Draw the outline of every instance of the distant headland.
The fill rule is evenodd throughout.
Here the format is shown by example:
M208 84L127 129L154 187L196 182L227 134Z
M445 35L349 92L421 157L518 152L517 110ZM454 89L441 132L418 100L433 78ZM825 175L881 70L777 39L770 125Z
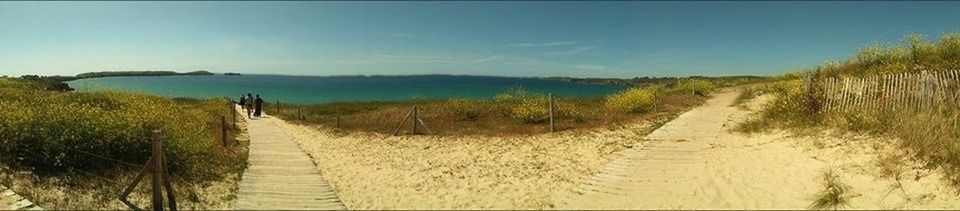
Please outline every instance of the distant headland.
M48 90L67 91L71 91L75 90L64 82L81 79L92 78L115 77L151 76L176 76L181 75L192 76L215 75L215 74L208 71L199 70L190 72L180 73L172 71L110 71L90 72L78 74L75 76L62 76L56 75L52 76L24 75L20 77L22 80L35 81L40 82L46 86Z

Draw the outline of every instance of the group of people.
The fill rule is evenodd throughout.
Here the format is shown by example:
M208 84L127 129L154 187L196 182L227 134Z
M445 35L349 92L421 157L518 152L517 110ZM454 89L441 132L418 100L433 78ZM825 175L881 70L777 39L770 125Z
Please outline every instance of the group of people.
M258 94L255 99L251 93L241 94L240 100L238 103L246 112L249 119L253 119L255 117L259 118L261 115L263 101Z

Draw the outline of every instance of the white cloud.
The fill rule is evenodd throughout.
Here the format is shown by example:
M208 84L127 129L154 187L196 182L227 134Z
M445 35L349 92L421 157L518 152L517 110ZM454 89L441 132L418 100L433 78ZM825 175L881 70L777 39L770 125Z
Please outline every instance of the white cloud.
M592 50L600 48L602 46L596 45L590 45L588 46L580 46L568 50L560 51L548 52L544 54L551 55L572 55Z
M579 42L569 41L554 41L556 42L538 43L518 43L506 45L509 47L545 47L558 46L573 45L578 43Z
M606 69L608 67L601 65L583 64L582 65L578 65L574 66L576 69L590 71L597 71Z

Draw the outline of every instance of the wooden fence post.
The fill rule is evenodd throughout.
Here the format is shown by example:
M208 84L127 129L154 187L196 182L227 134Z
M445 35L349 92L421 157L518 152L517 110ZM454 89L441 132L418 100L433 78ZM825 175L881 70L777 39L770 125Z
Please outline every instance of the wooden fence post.
M281 113L281 105L279 100L276 101L277 107L277 117L279 117Z
M301 111L302 109L302 105L299 105L298 103L297 112L298 118L302 120L304 119Z
M227 127L225 121L225 117L221 115L220 117L221 127L221 138L222 146L225 147L227 146L226 138L227 134Z
M552 93L548 95L549 117L549 128L551 133L555 132L554 113L554 97Z
M413 108L413 114L412 129L411 134L416 135L417 133L417 121L415 120L419 119L418 114L418 106L415 105Z
M338 106L335 112L336 119L335 122L336 127L339 128L341 127L341 118L340 109Z
M236 130L237 126L237 120L236 116L237 116L236 110L234 105L231 102L230 108L232 116L233 122L233 126Z
M152 172L152 202L153 210L158 211L163 211L162 181L162 161L161 161L163 152L161 150L162 144L159 138L159 130L154 130L152 138L152 155L154 163L149 164L153 166Z

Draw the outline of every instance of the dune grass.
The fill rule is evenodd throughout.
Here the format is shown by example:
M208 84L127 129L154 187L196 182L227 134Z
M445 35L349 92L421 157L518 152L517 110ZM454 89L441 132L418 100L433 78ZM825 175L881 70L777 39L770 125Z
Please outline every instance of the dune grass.
M945 173L945 179L956 187L960 189L960 124L956 124L960 118L960 107L955 100L941 101L933 105L921 108L898 108L856 109L826 112L819 111L823 101L819 98L821 91L818 85L806 92L802 88L802 81L798 73L782 75L778 81L769 83L759 88L763 93L772 94L774 98L757 117L738 125L736 130L743 132L759 132L775 128L794 130L802 133L825 128L883 136L895 137L900 140L898 144L913 158L921 160L927 169L942 169ZM936 42L925 42L921 35L907 35L902 44L873 44L862 49L855 55L842 63L830 62L801 74L810 74L814 84L828 77L857 77L898 73L935 72L951 70L960 68L960 33L943 34Z
M821 174L821 180L822 190L812 196L812 202L809 207L812 209L828 209L835 210L841 208L849 207L850 200L856 195L851 191L851 187L840 180L840 176L837 171L831 168L827 168Z
M340 123L339 128L343 131L358 131L385 134L392 134L398 123L415 105L419 107L421 118L434 133L440 135L525 135L549 132L549 105L547 94L516 88L507 90L490 99L477 99L455 98L444 100L427 100L417 99L406 101L333 103L306 105L282 104L281 118L299 123L337 127L336 123L339 115ZM678 91L679 87L667 87L659 84L628 89L622 92L602 97L556 97L554 101L556 130L568 130L598 128L613 128L640 120L668 116L688 110L699 105L707 99L708 92L717 88L713 83L705 81L695 88L700 90L684 89ZM277 113L276 104L265 104L264 111L272 115ZM403 129L408 130L409 126L404 125Z
M196 100L190 99L171 99L135 93L107 92L83 93L48 91L40 84L9 79L0 79L0 107L5 108L4 115L0 115L0 163L8 165L15 171L27 171L34 175L34 188L65 188L78 193L90 194L97 197L86 201L64 200L25 193L43 206L53 208L123 208L116 199L121 187L131 182L131 176L140 171L135 165L143 165L150 156L150 136L152 130L159 129L165 147L169 169L177 186L183 186L216 182L242 171L245 165L246 153L224 149L220 145L220 115L230 116L228 108L229 102L223 99ZM179 188L181 196L193 194L190 188ZM230 126L228 137L232 139L239 131ZM193 197L186 197L184 203L188 205ZM43 194L44 190L30 190L38 194ZM62 197L80 197L67 194Z

